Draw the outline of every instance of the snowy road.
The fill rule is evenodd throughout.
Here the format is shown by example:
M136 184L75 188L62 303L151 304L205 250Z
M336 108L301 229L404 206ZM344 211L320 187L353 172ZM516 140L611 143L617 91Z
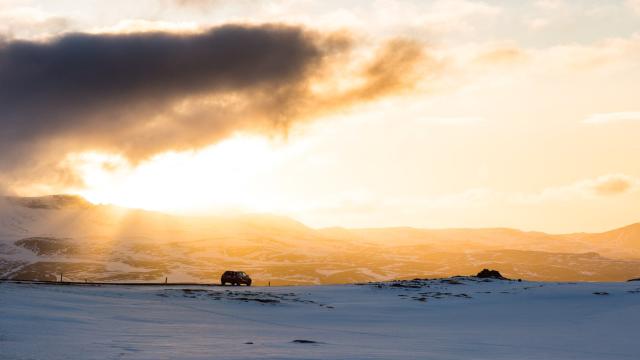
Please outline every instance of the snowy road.
M0 359L373 359L640 359L638 336L640 332L640 283L586 283L572 284L495 281L489 283L461 280L462 284L451 284L434 280L393 286L357 285L336 286L251 288L191 287L185 288L0 284Z

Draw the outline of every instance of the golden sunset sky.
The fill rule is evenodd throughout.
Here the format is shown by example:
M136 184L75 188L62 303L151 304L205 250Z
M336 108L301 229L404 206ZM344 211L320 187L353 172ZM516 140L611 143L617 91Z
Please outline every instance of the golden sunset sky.
M448 227L510 227L551 232L600 231L640 221L640 1L552 0L528 1L453 0L395 1L109 0L0 0L0 88L0 163L0 180L5 192L28 196L56 193L78 193L93 202L177 213L262 212L290 216L310 226L379 227L383 226Z

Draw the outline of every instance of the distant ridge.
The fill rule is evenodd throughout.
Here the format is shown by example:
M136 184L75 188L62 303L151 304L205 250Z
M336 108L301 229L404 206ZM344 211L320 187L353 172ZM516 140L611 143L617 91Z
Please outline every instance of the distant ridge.
M7 196L6 199L11 203L34 209L52 209L75 208L87 208L94 205L82 197L77 195L57 194L58 195L53 195L33 197L27 197Z
M628 225L600 232L549 233L535 230L527 231L506 227L481 227L477 228L465 227L437 228L429 228L406 226L372 227L351 228L339 226L322 228L316 230L330 234L351 235L355 232L359 234L378 234L386 232L407 235L413 235L426 232L433 233L462 233L469 234L496 233L508 236L518 236L522 235L533 236L604 236L608 237L640 239L640 221ZM47 209L56 210L68 208L88 208L98 206L90 202L80 195L68 194L54 194L41 196L3 196L7 201L13 204L32 209ZM236 219L243 218L247 221L254 222L265 225L278 223L282 225L308 229L308 226L290 217L265 213L242 213L233 215L193 216L191 217L208 217ZM132 208L126 208L110 205L111 206L133 211L141 211L172 216L162 212Z

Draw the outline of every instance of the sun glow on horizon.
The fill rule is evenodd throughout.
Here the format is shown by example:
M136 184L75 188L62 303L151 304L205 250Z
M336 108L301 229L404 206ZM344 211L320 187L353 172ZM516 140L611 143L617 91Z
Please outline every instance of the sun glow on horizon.
M127 160L117 155L90 152L72 155L71 159L85 184L84 188L72 191L77 194L96 204L110 204L125 207L176 213L193 213L215 211L275 211L273 204L261 191L260 180L261 176L296 151L296 146L283 146L268 138L258 136L238 135L227 140L197 151L169 152L158 155L133 167Z

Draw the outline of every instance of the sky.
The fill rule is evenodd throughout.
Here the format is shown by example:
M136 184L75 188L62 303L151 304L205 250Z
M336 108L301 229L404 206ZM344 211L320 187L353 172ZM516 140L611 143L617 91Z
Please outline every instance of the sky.
M640 0L443 1L364 1L144 0L138 1L0 0L0 189L7 193L29 196L57 193L77 193L94 202L177 213L263 212L289 216L315 227L505 227L552 232L602 231L640 221Z

